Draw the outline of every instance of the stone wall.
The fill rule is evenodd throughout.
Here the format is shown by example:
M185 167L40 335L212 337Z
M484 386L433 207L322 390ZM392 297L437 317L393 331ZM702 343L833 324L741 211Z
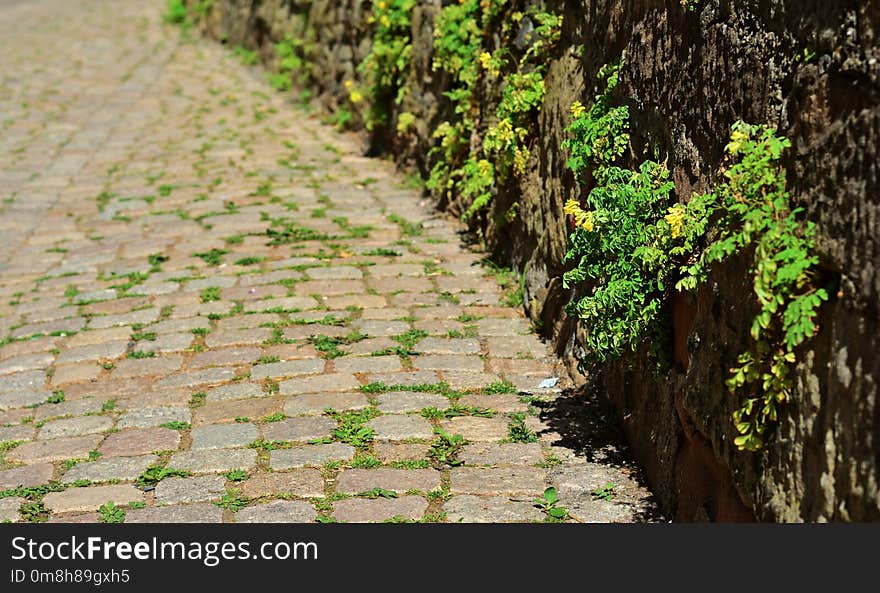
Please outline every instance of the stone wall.
M573 0L546 2L547 9L564 15L563 35L547 65L545 102L538 116L536 141L527 173L493 201L497 213L519 201L519 215L511 224L497 226L491 213L479 224L497 257L524 271L528 311L567 360L576 360L579 328L561 309L573 297L561 285L567 229L562 204L576 192L560 146L571 102L592 97L598 68L626 53L619 92L631 109L634 134L649 138L667 154L680 201L713 185L732 124L738 119L774 125L794 143L785 161L792 193L817 227L823 279L840 289L822 309L820 333L799 356L796 397L784 410L777 432L761 454L740 453L732 446L734 401L724 386L728 368L745 346L755 307L744 259L717 267L706 286L695 295L674 297L668 307L675 368L661 377L642 354L589 371L589 388L602 391L617 407L633 447L663 508L678 520L879 521L880 408L877 404L880 353L880 192L878 186L880 123L880 3L837 0L690 0L690 11L677 0ZM199 23L204 32L232 44L259 50L267 67L274 66L273 44L288 35L312 41L310 81L319 103L332 112L345 102L344 81L356 78L356 67L370 49L369 1L216 0L208 17ZM427 173L431 133L449 109L441 93L449 82L431 69L432 21L442 5L439 0L419 1L413 15L410 93L398 109L418 116L414 129L403 137L385 133L364 134L366 150L393 153L403 165ZM494 110L491 89L483 88L486 112ZM437 205L456 214L463 208L454 202ZM527 3L511 1L510 11Z

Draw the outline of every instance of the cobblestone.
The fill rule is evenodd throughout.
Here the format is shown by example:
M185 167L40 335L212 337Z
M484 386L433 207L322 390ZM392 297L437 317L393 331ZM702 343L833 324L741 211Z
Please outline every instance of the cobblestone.
M433 428L427 420L419 416L411 415L390 414L370 420L366 425L374 430L376 438L382 440L397 441L414 438L430 439L433 435Z
M338 394L307 394L295 395L286 401L283 408L285 414L291 416L315 414L322 414L326 408L332 408L338 411L347 411L367 407L368 403L366 396L359 393L340 393Z
M7 522L16 522L20 519L19 514L19 507L27 501L23 498L17 497L8 497L6 498L0 499L0 523Z
M134 456L159 451L176 450L180 441L180 435L178 431L160 427L153 428L127 429L109 435L102 444L99 450L103 457Z
M538 522L542 521L544 517L540 510L532 503L523 501L516 501L503 497L464 495L455 496L443 505L449 522L478 523L515 523Z
M301 501L277 500L268 503L249 506L237 512L235 518L237 523L309 523L314 521L317 514L315 510L309 503Z
M194 473L210 473L223 472L234 469L250 469L255 466L257 453L254 449L224 449L218 450L188 451L176 453L170 458L168 466L177 469L190 471Z
M91 450L94 450L102 439L101 435L90 435L67 438L62 438L30 442L19 445L6 454L7 460L29 464L59 461L76 458L86 458Z
M119 505L123 505L133 502L142 502L145 494L131 485L109 485L107 486L92 486L80 488L71 488L61 492L53 492L46 494L43 500L46 507L54 513L60 513L78 511L92 511L111 501Z
M192 450L220 449L244 447L258 438L257 428L251 423L237 423L235 424L205 425L193 429L191 433L192 442L191 446Z
M377 488L402 493L412 490L427 492L439 488L441 483L440 473L432 469L381 469L352 469L344 471L337 477L336 484L337 491L342 493L355 494L373 490Z
M261 426L261 435L267 440L274 440L296 442L305 442L329 436L336 427L336 422L330 418L321 416L307 417L290 418L276 422L266 423Z
M333 516L337 521L352 523L382 522L397 517L401 517L410 520L417 520L423 517L428 505L426 500L418 496L405 496L396 498L383 498L371 499L357 498L345 499L335 502Z
M309 445L287 449L275 450L270 453L270 466L274 471L306 466L318 466L330 461L345 461L351 459L355 453L355 449L349 445L340 443Z
M461 434L467 441L499 441L508 438L508 425L506 420L500 417L486 418L475 416L471 417L463 416L441 422L441 427L446 431L453 434Z
M116 457L89 462L80 462L65 473L62 478L63 483L71 483L80 480L87 480L93 482L103 482L112 480L129 481L135 480L138 476L158 459L155 455L146 455L138 457Z
M451 469L451 492L457 493L500 495L540 495L546 487L546 471L542 469L529 467L495 468L470 468L460 467Z
M204 503L203 504L181 505L146 508L127 511L125 523L221 523L223 518L223 511L215 505Z
M279 494L306 497L320 497L324 495L323 481L319 469L303 468L289 471L260 474L249 479L241 484L241 490L243 495L250 498L256 498Z
M192 477L175 477L167 478L158 483L155 488L156 503L160 505L167 505L211 501L220 498L225 491L225 478L217 475L207 475Z
M52 477L54 470L53 466L48 463L36 463L6 470L0 471L0 490L14 489L20 487L29 487L41 485L47 483Z
M383 412L387 414L395 413L416 412L426 408L434 408L442 410L448 408L450 404L449 399L443 396L438 394L418 392L393 392L384 394L378 396L378 408Z
M99 433L107 430L113 426L113 419L99 416L86 416L84 417L70 418L51 421L43 425L38 434L38 439L53 439Z
M157 407L150 407L131 411L124 414L120 419L118 423L118 428L134 428L153 427L172 422L177 422L190 423L192 414L188 408L181 407L159 406Z

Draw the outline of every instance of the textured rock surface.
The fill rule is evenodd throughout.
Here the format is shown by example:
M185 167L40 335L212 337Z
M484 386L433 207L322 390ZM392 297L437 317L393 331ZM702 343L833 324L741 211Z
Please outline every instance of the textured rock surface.
M738 119L774 125L794 142L785 162L794 196L817 227L822 273L842 287L822 312L822 331L799 359L796 400L786 408L774 439L759 456L734 451L730 415L735 403L722 386L729 366L745 344L754 306L742 262L734 261L716 270L706 288L694 298L676 300L668 311L679 353L677 369L659 381L643 355L592 372L592 388L608 395L624 418L624 426L663 507L680 519L873 520L880 518L877 471L880 422L876 382L880 372L877 325L880 314L878 151L880 51L877 44L880 16L874 4L837 0L823 2L784 0L729 2L703 0L690 12L675 2L588 0L547 5L565 16L563 36L547 66L545 103L538 117L538 133L528 170L516 187L495 199L497 213L519 200L519 218L503 228L489 227L488 238L497 251L524 271L528 309L554 341L558 352L573 360L577 350L577 326L561 312L571 295L562 289L560 278L566 231L562 203L576 191L559 149L571 102L594 94L594 73L626 51L627 61L621 75L620 98L630 104L635 133L650 139L669 158L680 199L712 186L731 124ZM275 0L223 0L216 3L203 28L234 43L259 48L266 63L274 62L272 44L287 35L314 40L311 84L325 107L334 110L369 47L366 2L316 0L304 4ZM443 114L443 77L431 72L432 21L440 2L419 2L413 15L410 93L398 109L418 116L414 129L406 138L371 138L374 150L379 144L424 172L432 133ZM457 213L462 205L440 204ZM482 110L495 110L489 99ZM816 55L804 61L805 49Z

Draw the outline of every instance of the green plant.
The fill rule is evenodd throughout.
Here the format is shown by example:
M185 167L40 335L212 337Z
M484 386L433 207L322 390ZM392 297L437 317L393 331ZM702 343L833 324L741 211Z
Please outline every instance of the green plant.
M600 486L595 489L591 492L591 496L598 499L607 501L613 499L616 494L615 491L615 484L612 482L606 482L605 486Z
M35 523L44 522L48 519L48 511L45 507L42 501L28 501L21 504L19 508L19 512L24 520L27 522Z
M370 51L358 67L358 72L362 74L366 85L365 91L369 106L365 119L366 129L372 129L377 126L387 126L390 122L389 104L399 105L408 90L405 83L408 74L411 49L411 27L412 11L416 4L415 0L385 0L372 3L372 14L368 20L373 26L372 43ZM349 100L353 103L357 103L361 92L350 84Z
M555 523L564 522L569 516L569 512L565 507L559 506L558 494L556 488L552 487L547 487L541 498L536 499L534 502L546 515L546 521Z
M379 467L383 464L380 460L371 454L367 453L357 453L349 465L354 468L372 468Z
M346 353L338 348L342 345L349 345L365 339L366 335L355 330L345 336L330 337L323 334L309 336L308 340L320 354L323 358L332 359L344 356Z
M440 428L436 428L434 432L438 436L432 444L428 456L433 462L441 466L457 467L463 463L458 457L467 442L462 435L449 433Z
M196 3L196 11L202 18L206 18L208 14L211 10L214 4L214 0L198 0Z
M414 349L416 344L420 340L428 336L428 332L423 330L415 329L411 329L407 331L392 337L393 340L401 344L402 348L407 352L411 354Z
M515 11L502 24L499 44L485 33L507 2L503 0L464 0L444 6L435 22L434 69L446 71L452 78L452 88L444 94L454 103L455 117L437 127L434 136L439 143L429 152L435 163L425 186L452 198L457 194L469 202L462 217L468 219L489 204L496 186L512 174L517 175L523 172L530 155L528 139L536 112L543 102L544 90L542 57L558 41L561 31L562 17L534 8L524 12ZM498 79L501 98L496 109L494 121L485 134L481 147L470 142L478 123L474 116L481 111L474 92L481 78ZM517 41L520 27L527 24L532 28L525 45Z
M369 498L373 499L380 498L397 498L398 494L393 491L383 489L379 487L373 489L368 491L360 492L357 496Z
M425 469L429 467L429 461L425 459L415 460L393 461L389 464L392 468L401 469Z
M363 255L368 256L378 256L395 257L399 257L402 255L400 252L387 248L376 248L369 251L363 253Z
M516 413L511 415L508 427L508 437L512 442L525 443L532 443L538 440L537 436L533 431L529 429L525 423L525 415L521 413Z
M52 395L48 397L46 401L50 404L56 404L61 403L65 401L65 394L63 390L57 390L53 391Z
M482 393L487 395L500 394L515 394L519 392L515 385L507 381L497 381L482 388Z
M414 223L394 213L392 213L387 216L388 220L397 225L402 235L413 237L422 235L423 227L422 223Z
M283 92L291 90L293 83L293 76L296 75L299 83L303 82L304 78L303 70L304 62L300 53L304 46L304 40L287 36L275 46L278 72L268 74L268 79L271 85L277 90Z
M123 523L126 516L126 512L123 508L117 507L113 501L108 501L108 502L100 506L98 510L99 514L99 522L104 523Z
M501 298L501 302L506 306L514 308L522 306L524 301L524 286L525 276L510 268L500 266L490 260L484 260L484 264L488 267L487 274L494 278L502 292Z
M190 424L186 422L178 421L171 421L162 424L159 426L173 430L187 430L190 428Z
M25 441L7 440L9 441L0 441L0 453L4 453L13 449Z
M268 440L261 438L250 443L247 447L264 451L270 451L289 448L292 444L288 441L274 440Z
M424 417L430 419L435 419L450 418L462 416L468 416L490 418L494 416L494 412L488 409L469 406L464 406L453 402L452 405L442 410L432 407L423 408L420 413Z
M221 300L220 289L219 287L207 287L202 289L200 293L200 302L205 303L212 302Z
M750 329L752 347L739 356L726 386L741 402L732 419L738 434L733 443L740 449L754 451L763 447L766 430L778 419L778 406L792 397L792 371L798 347L817 332L816 315L828 292L814 285L812 268L819 262L814 253L814 226L801 220L802 210L793 207L779 159L790 143L771 128L738 122L732 128L725 179L710 192L693 196L687 205L670 203L673 188L666 165L647 160L634 170L623 168L617 163L630 147L628 107L611 105L621 64L605 66L599 74L606 86L588 110L578 102L572 106L573 119L564 145L569 151L568 165L581 183L593 185L583 202L571 199L564 208L574 221L566 261L576 265L563 276L566 287L587 283L587 294L569 305L569 311L582 319L588 328L585 360L601 362L634 350L649 336L658 334L661 308L673 284L677 290L695 290L706 278L709 267L742 252L751 256L752 283L759 310Z
M136 482L139 487L153 486L168 477L188 477L192 473L188 471L164 467L161 465L153 465L148 468L137 478Z
M574 227L564 261L576 266L564 274L564 285L569 288L579 284L589 284L587 294L567 306L568 313L581 318L588 329L585 343L587 361L602 362L633 350L656 328L664 293L675 270L674 262L657 258L651 249L659 235L668 234L667 212L673 187L665 164L646 160L635 170L618 166L617 162L629 146L629 112L626 106L611 106L611 97L617 84L621 62L602 67L599 77L606 85L588 111L578 102L572 106L573 121L567 128L568 137L562 144L570 153L567 165L582 184L592 180L593 187L582 201L568 200L564 211L573 217Z
M130 337L132 341L155 341L157 338L157 334L154 332L150 332L134 331Z
M222 256L230 252L228 250L214 248L206 252L196 253L192 255L201 259L208 265L218 267L222 262Z
M816 318L821 303L829 298L826 290L815 286L813 269L818 263L814 242L814 224L801 221L802 209L792 207L784 170L778 164L782 153L791 143L769 127L738 122L733 126L726 152L735 162L724 171L725 180L711 192L694 197L682 214L682 227L690 232L700 232L710 224L718 230L717 236L707 245L696 263L683 266L679 288L692 289L705 280L708 267L739 253L747 252L751 255L750 275L759 310L750 327L751 348L739 356L727 382L728 389L739 396L741 406L732 415L738 435L733 443L742 450L754 451L763 447L765 431L778 419L778 406L790 399L793 386L792 371L797 359L796 349L818 332Z
M270 240L268 244L273 246L277 245L292 244L304 241L314 241L331 239L328 235L303 226L294 221L288 220L275 220L270 228L267 229L266 233ZM280 229L274 227L280 227Z
M336 440L349 444L361 451L365 450L373 440L374 432L372 428L365 426L366 422L378 416L379 412L374 407L369 407L362 410L351 411L342 413L330 410L329 413L337 421L338 425L336 429L334 429L333 436Z
M249 476L248 472L244 470L240 469L233 469L226 472L225 476L227 480L234 482L238 482L246 480Z
M221 508L236 512L245 507L251 501L242 494L240 490L234 489L227 489L220 499L220 500L214 502L215 505Z
M175 24L182 24L186 22L187 18L187 12L184 0L166 0L166 11L163 16L163 20L168 23Z
M233 53L243 65L254 65L259 63L259 54L257 51L249 50L241 46L235 46L233 49Z

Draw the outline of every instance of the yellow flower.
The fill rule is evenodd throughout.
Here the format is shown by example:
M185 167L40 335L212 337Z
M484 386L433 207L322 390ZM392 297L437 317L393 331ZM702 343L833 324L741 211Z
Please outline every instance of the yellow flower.
M736 130L731 133L731 142L726 145L725 150L731 155L736 155L744 143L749 140L749 134L740 130Z
M677 204L669 208L668 213L663 219L669 224L672 238L676 238L680 236L684 223L685 213L685 209L681 204Z
M397 129L398 133L403 134L407 133L409 129L415 122L415 116L410 112L402 112L398 118Z
M492 58L491 54L488 52L482 52L479 57L481 64L483 68L488 70L490 66Z
M512 142L514 138L513 129L510 119L504 118L498 124L495 130L496 137L502 144L506 145Z
M515 174L522 175L525 171L530 155L530 151L526 147L520 148L519 147L514 150L513 167Z
M564 213L565 213L573 217L576 226L590 232L594 230L593 211L584 211L576 200L570 198L564 205Z
M488 160L482 159L477 162L478 173L479 172L481 176L486 177L490 175L492 171L492 164Z
M576 119L585 113L586 109L580 101L575 101L571 106L570 110L572 116Z
M358 103L363 100L363 96L361 92L357 90L351 90L349 94L349 100L354 104Z
M349 79L344 81L344 87L349 90L353 87L354 83L353 81Z

